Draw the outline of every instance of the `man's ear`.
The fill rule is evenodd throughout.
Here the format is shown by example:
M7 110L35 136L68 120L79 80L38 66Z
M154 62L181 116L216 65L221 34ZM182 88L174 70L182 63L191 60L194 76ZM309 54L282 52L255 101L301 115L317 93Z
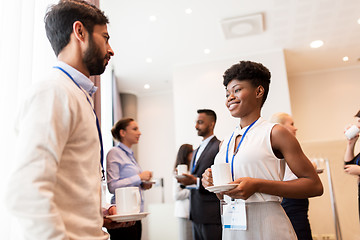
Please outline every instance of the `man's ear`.
M211 129L214 129L215 127L215 122L212 121L210 124Z
M82 42L86 40L85 39L87 32L83 24L79 21L75 21L73 24L73 32L76 38L77 39Z
M264 95L264 91L265 93L264 87L261 85L259 85L256 90L256 97L259 98L263 97Z

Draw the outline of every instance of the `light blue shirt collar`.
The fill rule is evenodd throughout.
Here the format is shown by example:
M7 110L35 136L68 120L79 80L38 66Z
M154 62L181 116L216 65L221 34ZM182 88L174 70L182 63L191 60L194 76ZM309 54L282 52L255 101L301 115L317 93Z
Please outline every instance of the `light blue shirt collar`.
M58 61L56 65L57 66L61 67L63 69L71 75L76 83L82 88L91 96L96 92L97 88L92 81L83 74L74 68L67 64L61 61Z
M207 145L210 141L215 135L212 135L210 136L201 142L203 143L199 144L202 145L207 146Z
M204 140L202 141L196 154L195 163L196 164L202 153L210 141L215 135L212 135L210 136Z
M118 145L118 147L119 145L121 149L122 149L129 154L133 156L133 152L129 147L124 144L120 142L119 141Z

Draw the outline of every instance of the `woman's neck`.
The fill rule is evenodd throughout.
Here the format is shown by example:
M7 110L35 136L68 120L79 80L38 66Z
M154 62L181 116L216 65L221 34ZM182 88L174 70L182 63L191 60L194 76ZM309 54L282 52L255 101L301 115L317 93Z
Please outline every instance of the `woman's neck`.
M120 142L126 146L131 149L132 145L132 144L124 140L123 140Z
M243 128L247 126L248 126L255 121L261 116L260 113L261 112L255 112L253 113L248 115L241 118L240 121L240 127Z

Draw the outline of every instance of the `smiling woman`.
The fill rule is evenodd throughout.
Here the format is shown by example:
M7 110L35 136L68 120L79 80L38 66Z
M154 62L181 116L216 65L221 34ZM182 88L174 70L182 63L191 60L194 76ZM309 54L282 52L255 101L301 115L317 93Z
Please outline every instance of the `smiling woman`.
M230 163L233 183L239 185L234 188L217 194L218 198L225 201L222 213L223 225L223 239L227 240L238 239L266 239L287 239L297 239L294 231L280 204L281 197L291 197L295 198L310 197L321 195L323 190L321 182L310 162L301 149L295 137L283 127L268 122L261 117L260 112L269 91L270 73L268 69L258 62L242 61L224 72L224 79L223 83L226 88L226 106L233 117L240 119L240 124L235 129L232 134L226 137L215 159L215 164L224 163ZM298 178L290 182L283 182L285 161ZM211 170L208 169L203 175L203 187L213 186ZM272 221L276 222L278 227L270 226L266 220L271 216ZM235 222L231 220L237 218ZM243 231L233 231L239 229Z

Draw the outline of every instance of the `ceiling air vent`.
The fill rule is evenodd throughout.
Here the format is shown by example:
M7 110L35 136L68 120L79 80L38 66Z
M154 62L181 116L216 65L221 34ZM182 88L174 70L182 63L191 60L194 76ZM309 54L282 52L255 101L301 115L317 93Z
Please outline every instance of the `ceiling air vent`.
M236 38L241 37L262 33L264 31L263 26L263 16L260 12L259 14L230 18L222 20L221 21L221 25L226 39Z

